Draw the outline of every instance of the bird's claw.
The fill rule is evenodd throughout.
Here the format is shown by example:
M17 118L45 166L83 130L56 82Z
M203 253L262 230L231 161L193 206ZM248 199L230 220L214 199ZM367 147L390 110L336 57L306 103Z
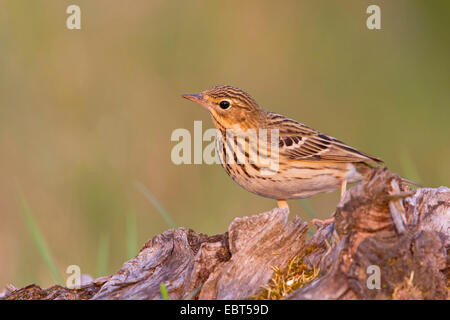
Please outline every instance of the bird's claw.
M311 224L312 224L316 225L320 227L320 226L327 225L333 223L334 223L334 218L329 218L331 219L320 220L322 219L313 219L311 220Z

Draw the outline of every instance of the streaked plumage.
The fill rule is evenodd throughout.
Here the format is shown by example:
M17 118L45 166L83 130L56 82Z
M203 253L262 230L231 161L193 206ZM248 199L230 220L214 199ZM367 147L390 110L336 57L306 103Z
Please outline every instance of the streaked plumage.
M305 125L281 115L261 109L252 97L240 89L230 86L218 86L196 95L184 95L183 97L196 102L207 108L214 124L220 133L216 142L216 150L220 156L223 167L233 180L249 191L265 197L281 200L296 198L305 198L321 192L329 192L348 182L356 182L360 180L370 171L371 167L367 162L382 163L380 159L361 152L330 136L321 133ZM227 163L225 156L227 147L226 130L234 130L240 132L235 139L236 149L246 160L262 149L258 144L253 144L246 140L245 133L252 129L259 133L261 128L269 131L277 128L279 136L278 143L279 165L277 170L268 175L261 174L260 169L265 166L260 162ZM262 158L271 156L271 150L261 154Z

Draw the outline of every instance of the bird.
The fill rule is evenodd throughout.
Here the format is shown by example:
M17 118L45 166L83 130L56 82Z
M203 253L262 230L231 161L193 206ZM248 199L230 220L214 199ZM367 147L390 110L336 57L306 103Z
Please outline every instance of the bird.
M381 159L360 151L329 135L322 133L286 116L262 109L250 95L241 89L228 85L220 85L196 94L186 94L181 96L206 108L217 131L215 145L215 150L225 171L236 183L245 189L260 196L277 200L278 207L290 210L286 200L308 198L322 192L330 192L340 187L340 199L343 199L348 183L359 182L370 173L376 164L384 163ZM312 223L332 223L333 219L320 220L315 218ZM273 158L278 161L269 162L268 158Z

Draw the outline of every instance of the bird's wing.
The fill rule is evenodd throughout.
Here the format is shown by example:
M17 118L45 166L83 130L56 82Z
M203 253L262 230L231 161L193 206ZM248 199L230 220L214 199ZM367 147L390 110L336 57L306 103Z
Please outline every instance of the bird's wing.
M341 162L371 162L382 163L383 161L375 157L369 155L349 146L342 142L330 136L323 134L296 121L277 114L269 113L267 119L267 125L269 129L279 129L279 153L293 160L307 160L311 161L318 160L325 160Z

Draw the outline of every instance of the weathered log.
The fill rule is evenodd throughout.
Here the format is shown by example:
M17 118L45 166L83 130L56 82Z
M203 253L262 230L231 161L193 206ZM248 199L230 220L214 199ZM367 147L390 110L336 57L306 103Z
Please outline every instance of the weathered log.
M297 217L292 221L288 223L288 209L275 209L274 210L255 216L234 219L229 228L229 241L231 258L222 264L211 273L200 292L199 299L244 299L256 294L259 289L270 281L273 273L271 266L285 266L293 257L302 253L305 249L305 237L308 224Z
M447 284L449 263L448 259L450 234L450 189L443 187L436 189L419 189L411 195L406 188L401 186L401 179L386 169L381 169L376 171L368 182L360 184L350 190L337 208L335 216L336 225L333 240L333 248L322 257L320 265L321 272L316 279L290 295L287 299L446 299L448 293ZM380 270L381 281L379 289L368 284L369 270Z
M271 281L275 271L284 272L293 261L301 261L303 266L320 271L314 280L283 296L288 299L449 299L450 258L450 189L442 187L436 189L424 188L413 191L404 186L401 178L384 168L374 171L369 179L348 190L336 209L334 224L322 226L308 241L306 235L309 225L298 217L288 222L288 210L276 209L253 216L234 219L225 234L209 236L182 228L167 231L148 241L136 257L126 262L121 269L111 276L96 280L78 289L71 289L55 286L45 290L33 285L20 289L9 286L3 291L3 299L161 299L160 285L165 284L171 299L246 299L260 295L262 288L274 285ZM380 277L377 283L377 271Z

